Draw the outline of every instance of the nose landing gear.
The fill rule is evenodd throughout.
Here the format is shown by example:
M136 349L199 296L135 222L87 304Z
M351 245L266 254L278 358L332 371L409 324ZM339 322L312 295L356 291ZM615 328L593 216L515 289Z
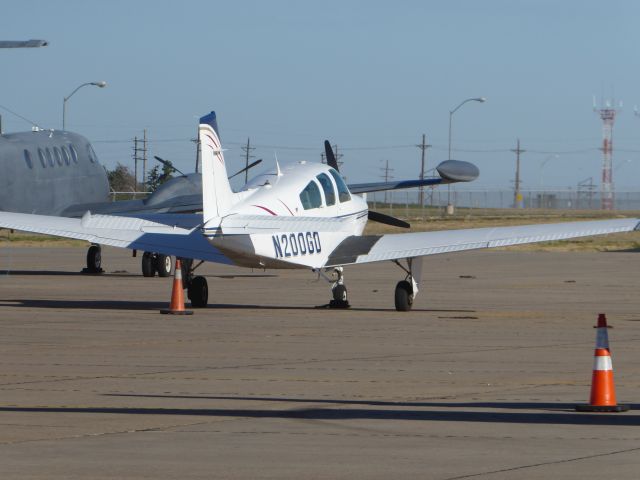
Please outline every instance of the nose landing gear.
M336 308L345 309L350 307L347 294L347 289L344 283L343 267L335 267L334 271L338 277L332 286L332 299L329 304L329 308Z

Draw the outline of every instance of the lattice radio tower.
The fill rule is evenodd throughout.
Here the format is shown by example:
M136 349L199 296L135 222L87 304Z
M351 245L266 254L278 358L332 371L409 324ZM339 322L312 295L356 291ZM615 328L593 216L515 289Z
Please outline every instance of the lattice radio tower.
M603 153L603 162L601 184L601 210L614 210L614 189L612 177L612 161L613 145L612 141L613 127L618 110L613 105L613 101L604 101L604 105L599 108L597 108L594 96L593 108L595 112L598 113L603 123L603 143L601 149Z

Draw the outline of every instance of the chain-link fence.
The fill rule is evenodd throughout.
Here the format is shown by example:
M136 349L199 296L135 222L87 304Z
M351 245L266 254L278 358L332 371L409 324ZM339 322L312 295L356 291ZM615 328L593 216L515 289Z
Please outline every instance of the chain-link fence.
M498 189L484 189L466 190L450 188L446 186L425 189L424 198L425 207L445 207L450 203L456 207L485 209L490 208L502 209L507 208L514 208L515 202L514 190ZM601 208L600 192L592 190L558 189L554 190L522 190L523 208L544 209L596 210ZM419 192L415 190L378 192L367 195L367 200L374 209L377 204L388 205L392 208L400 208L419 207ZM614 204L616 210L640 210L640 191L619 191L614 193Z

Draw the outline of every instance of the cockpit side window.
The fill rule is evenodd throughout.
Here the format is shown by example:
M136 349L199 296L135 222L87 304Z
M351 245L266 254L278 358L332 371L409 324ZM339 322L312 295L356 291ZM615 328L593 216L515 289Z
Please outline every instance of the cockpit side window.
M316 177L323 189L327 206L335 205L336 200L334 188L332 182L326 174L322 173Z
M59 166L61 166L63 165L63 161L60 151L61 150L57 147L53 147L54 154L56 161Z
M55 165L53 157L50 149L47 147L46 149L45 147L45 152L48 163L50 167L54 167Z
M321 207L322 201L320 190L316 183L313 181L311 181L300 194L300 198L303 208L307 210Z
M69 148L73 162L77 164L78 162L78 156L77 152L75 148L72 144L69 144Z
M70 165L70 156L68 151L66 147L65 146L61 146L63 147L60 147L61 152L64 159L65 164L68 166Z
M25 161L29 169L33 169L33 164L31 154L28 150L25 149L24 151L24 155Z
M97 157L93 148L90 144L87 144L87 149L89 158L91 162L91 163L95 163L97 158Z
M38 148L38 156L41 164L43 168L46 168L46 162L44 153L42 149L40 148Z
M334 170L335 169L330 169L330 172L334 179L338 190L338 194L340 202L346 202L352 200L347 186L342 178L339 173Z

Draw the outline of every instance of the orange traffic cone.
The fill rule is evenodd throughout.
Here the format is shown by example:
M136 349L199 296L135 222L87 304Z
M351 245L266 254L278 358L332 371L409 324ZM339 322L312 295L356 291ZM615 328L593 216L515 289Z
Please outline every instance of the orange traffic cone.
M161 309L160 313L164 314L187 315L192 315L194 311L186 310L184 305L184 295L182 279L181 259L176 258L173 284L170 304L168 309Z
M629 405L618 405L616 399L613 372L608 339L608 333L607 329L613 327L607 326L606 314L599 314L597 326L594 326L597 330L594 362L590 400L588 405L576 405L576 410L580 412L621 412L629 410Z

